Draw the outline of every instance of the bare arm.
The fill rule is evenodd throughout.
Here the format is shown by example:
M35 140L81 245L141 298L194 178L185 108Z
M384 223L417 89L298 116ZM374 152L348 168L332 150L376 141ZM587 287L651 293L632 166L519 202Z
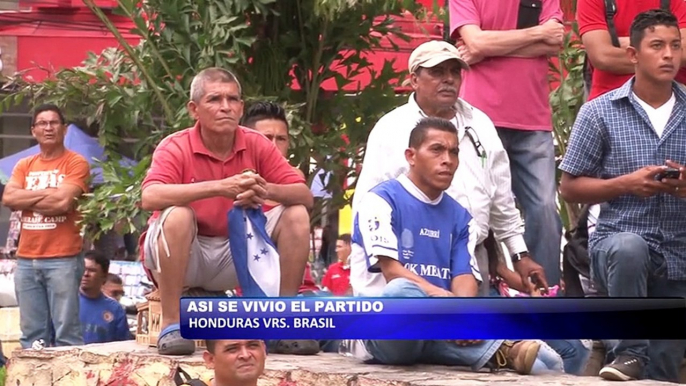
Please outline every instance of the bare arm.
M47 196L35 204L29 209L44 215L58 215L66 213L73 209L76 206L77 198L83 194L81 187L71 184L62 184L56 189L46 189L49 193Z
M449 296L449 292L430 283L425 279L420 276L413 273L404 267L395 259L383 256L378 256L378 264L387 282L389 282L394 279L401 278L406 279L416 284L426 293L430 296L438 294L443 294L443 296Z
M544 42L537 42L522 48L506 56L514 57L529 58L534 58L542 56L555 56L559 53L561 48L560 45L555 44L551 44Z
M460 35L465 44L474 55L482 57L505 56L534 43L544 40L540 29L536 27L518 30L496 31L484 31L479 26L472 24L462 26L459 30Z
M582 35L582 40L588 56L594 68L611 73L625 75L634 73L634 65L630 61L626 51L628 44L628 38L620 38L620 44L622 47L616 47L612 45L610 34L607 30L593 30Z
M565 201L569 202L594 204L604 202L629 193L630 191L628 186L625 182L625 176L609 179L603 179L581 176L577 177L565 172L563 172L560 184L560 192Z
M227 194L227 192L222 192L221 186L217 183L220 181L207 181L203 182L190 184L164 184L160 183L147 186L142 192L141 205L143 209L149 211L162 210L172 206L186 206L195 201ZM233 197L237 194L234 192Z
M21 210L31 210L34 205L44 198L48 196L50 190L37 190L35 191L23 189L21 186L14 182L9 182L5 188L2 199L2 204L14 211Z
M457 297L476 297L478 293L478 288L477 281L471 273L469 274L465 274L459 275L453 278L451 282L451 292Z
M301 183L281 185L277 184L267 183L266 187L268 199L282 204L285 206L304 205L308 210L312 208L314 201L312 193L306 184Z

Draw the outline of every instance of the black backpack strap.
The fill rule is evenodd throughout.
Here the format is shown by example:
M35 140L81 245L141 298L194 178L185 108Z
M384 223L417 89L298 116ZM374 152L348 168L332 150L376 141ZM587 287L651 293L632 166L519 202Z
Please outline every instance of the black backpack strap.
M185 371L179 366L177 366L174 376L174 381L177 386L207 386L206 383L199 379L194 379Z
M615 0L604 0L605 6L605 15L606 21L610 35L613 46L620 47L620 45L615 25L614 21L614 17L616 13L616 5Z
M663 10L670 10L671 3L670 0L661 0L660 7Z

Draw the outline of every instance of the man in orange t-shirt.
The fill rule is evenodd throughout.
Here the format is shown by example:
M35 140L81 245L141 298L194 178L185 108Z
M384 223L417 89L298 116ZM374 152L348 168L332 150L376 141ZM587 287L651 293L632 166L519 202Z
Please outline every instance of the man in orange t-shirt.
M42 340L44 345L67 346L84 344L79 319L79 284L84 271L84 261L81 255L83 242L77 222L80 214L75 210L78 197L86 192L90 173L89 164L82 156L65 148L64 140L67 129L63 115L56 105L42 105L35 109L31 131L40 148L40 154L21 159L15 167L3 194L2 203L10 209L21 211L21 233L17 253L17 267L15 273L15 291L20 310L21 346L25 349L31 347L34 342Z

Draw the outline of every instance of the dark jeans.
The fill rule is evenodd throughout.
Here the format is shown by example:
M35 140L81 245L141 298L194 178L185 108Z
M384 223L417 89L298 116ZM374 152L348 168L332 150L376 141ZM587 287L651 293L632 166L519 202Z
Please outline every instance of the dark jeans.
M644 239L635 234L625 232L610 236L600 241L591 251L591 274L596 284L608 293L608 297L686 297L686 281L667 280L666 262L662 256L650 250ZM614 355L628 355L639 358L647 364L645 378L673 382L679 382L679 368L686 350L686 340L620 340L613 350Z

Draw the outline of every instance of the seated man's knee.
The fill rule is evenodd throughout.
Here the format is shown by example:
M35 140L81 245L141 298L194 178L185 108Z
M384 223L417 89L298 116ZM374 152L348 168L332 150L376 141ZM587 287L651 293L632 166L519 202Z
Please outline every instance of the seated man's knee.
M382 295L384 297L429 297L416 283L404 278L396 278L387 283L383 290Z
M178 231L180 230L186 232L194 228L196 220L194 211L189 207L172 207L167 214L162 226L165 231Z
M310 227L310 219L309 214L305 206L301 205L294 205L283 208L284 210L278 222L281 229L287 229L292 232L302 233L309 235Z
M179 246L179 243L190 245L193 238L196 226L196 220L194 211L188 207L174 207L167 212L161 227L161 232L156 241L158 245L160 252L163 252L172 245Z
M638 269L647 265L650 260L650 253L648 244L642 237L636 234L627 232L623 232L611 236L611 246L608 250L608 254L610 259L609 264L615 263L630 270L634 269Z

